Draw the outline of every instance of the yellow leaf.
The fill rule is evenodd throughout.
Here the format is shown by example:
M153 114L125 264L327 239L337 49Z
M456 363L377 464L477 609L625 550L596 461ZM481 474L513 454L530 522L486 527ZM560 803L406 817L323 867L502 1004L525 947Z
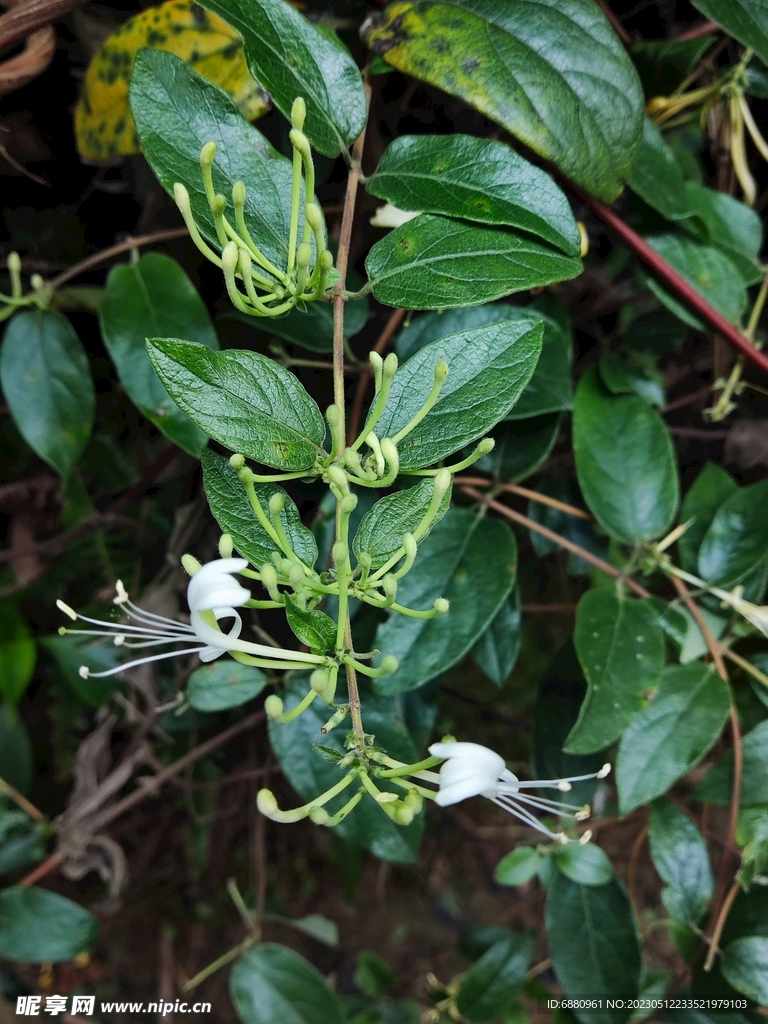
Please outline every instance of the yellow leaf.
M254 121L268 110L268 98L248 72L240 37L227 23L190 0L168 0L163 4L148 9L128 21L106 41L89 66L75 112L75 130L78 153L87 161L99 162L140 152L140 145L129 107L128 94L134 59L139 48L145 46L173 53L187 62L201 75L226 91L234 100L247 120Z

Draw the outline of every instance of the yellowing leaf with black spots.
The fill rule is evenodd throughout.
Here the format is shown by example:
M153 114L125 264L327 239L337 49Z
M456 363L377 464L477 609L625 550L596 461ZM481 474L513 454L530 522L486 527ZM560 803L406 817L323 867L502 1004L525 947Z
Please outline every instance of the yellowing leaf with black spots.
M173 53L189 64L204 78L225 90L234 99L245 119L252 121L263 115L269 106L267 96L251 76L247 66L240 37L227 23L190 0L169 0L159 6L149 8L127 22L106 41L89 66L75 112L75 129L78 152L87 161L103 161L140 152L141 147L129 108L128 92L135 57L139 48L147 47Z

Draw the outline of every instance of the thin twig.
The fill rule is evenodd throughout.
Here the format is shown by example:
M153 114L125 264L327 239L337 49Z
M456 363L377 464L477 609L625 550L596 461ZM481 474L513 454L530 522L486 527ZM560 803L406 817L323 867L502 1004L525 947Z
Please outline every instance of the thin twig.
M608 0L598 0L598 3L617 35L625 45L629 45L632 39L629 33L617 16L613 11L609 5Z
M536 532L594 565L598 568L622 582L639 596L644 598L652 596L646 589L616 568L578 545L516 511L488 497L471 487L465 485L460 488L467 495L486 504L495 511L529 529Z
M722 932L733 903L740 889L739 883L734 880L729 891L721 906L711 934L709 950L707 956L704 966L705 971L711 970L717 951Z
M558 604L524 604L520 606L521 613L575 613L577 605L570 603L562 603Z
M23 887L28 887L33 885L38 881L56 868L61 862L63 856L56 851L18 883Z
M187 233L186 227L163 230L140 236L130 237L123 242L114 245L98 252L69 268L47 283L49 288L56 290L68 281L113 257L129 250L163 241L184 237Z
M8 797L12 800L30 817L36 821L40 821L44 819L45 815L15 788L0 776L0 792Z
M586 511L549 496L518 485L505 483L497 483L489 478L457 476L454 481L459 485L482 486L491 486L549 506L572 516L590 521L594 521L590 513Z
M682 33L675 38L675 42L694 40L714 33L720 31L719 25L711 21L707 21Z
M366 391L372 378L371 370L367 367L360 373L351 412L347 443L351 445L357 436ZM381 355L388 345L404 318L406 310L398 307L392 312L375 345L373 351Z
M647 838L649 829L647 824L644 824L637 836L631 850L627 873L627 890L630 902L633 908L637 922L641 920L638 910L638 904L635 891L637 864L642 847Z

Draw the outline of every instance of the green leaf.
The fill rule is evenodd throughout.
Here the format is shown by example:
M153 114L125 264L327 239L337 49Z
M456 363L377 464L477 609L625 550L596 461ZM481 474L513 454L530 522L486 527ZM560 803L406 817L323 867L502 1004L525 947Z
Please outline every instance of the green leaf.
M521 307L500 303L425 314L417 318L400 332L395 348L401 361L409 358L425 345L457 333L504 320L528 320L532 315L544 323L541 354L531 379L506 419L519 419L572 409L573 395L570 370L572 347L570 335L554 318L545 314L536 306Z
M651 804L649 822L649 841L654 864L666 887L662 892L662 901L669 914L676 920L696 925L706 909L713 894L713 877L707 847L698 829L688 816L667 799L660 799Z
M562 873L572 881L580 885L589 886L601 886L610 882L613 876L613 871L609 859L601 848L590 842L583 845L577 842L569 842L556 851L553 855L555 862Z
M687 197L696 215L706 227L710 242L723 251L734 264L747 284L757 283L763 278L758 260L762 244L763 231L760 217L752 208L725 193L706 188L693 182L687 182L685 186Z
M233 537L235 549L257 567L272 561L272 554L278 547L258 520L250 504L243 485L228 460L209 449L205 449L201 455L204 487L211 511L222 530ZM313 566L318 556L317 545L313 533L302 524L298 509L284 490L275 484L255 484L254 489L267 517L269 501L273 494L280 493L284 499L284 505L279 517L294 552L308 566Z
M604 1000L613 996L628 1000L638 994L641 974L641 957L636 926L630 903L622 884L615 878L604 886L581 886L558 872L548 892L546 907L546 923L550 952L555 972L566 996L570 998L601 996ZM574 1008L575 1016L584 1024L623 1024L631 1015L631 1008L604 1008L600 1010Z
M206 0L205 7L217 13L235 29L242 38L249 67L253 76L271 95L276 106L289 118L293 101L300 96L306 101L307 115L304 131L312 146L326 156L335 157L355 141L364 128L367 115L367 102L360 73L349 52L333 34L321 31L284 0Z
M394 67L461 98L499 124L597 198L610 202L618 196L639 148L642 130L643 98L640 83L627 55L598 5L581 0L564 4L558 0L545 0L534 5L508 3L503 0L453 0L449 2L399 2L370 17L361 30L368 45Z
M37 455L51 466L63 477L67 477L81 455L90 435L95 413L95 396L87 355L69 321L60 313L48 309L16 313L6 329L0 354L0 382L13 420L25 440Z
M201 666L192 673L187 684L186 696L191 706L200 712L215 712L242 705L259 695L268 684L268 678L260 669L235 662L228 658L213 664Z
M707 581L717 586L729 587L741 580L763 560L768 552L768 479L750 486L741 488L724 500L717 510L704 536L699 551L698 562L699 574Z
M286 265L289 233L292 177L291 162L279 154L257 129L247 123L230 97L196 73L183 61L171 54L143 48L136 57L130 91L131 108L145 156L163 188L172 196L175 182L182 182L188 190L194 218L203 236L218 247L214 221L204 191L199 159L202 147L210 141L217 143L217 154L212 168L214 188L230 202L234 183L241 180L247 184L247 197L244 211L245 221L252 239L267 258L278 267Z
M366 259L366 269L376 298L384 304L412 309L443 309L481 304L514 293L577 277L583 268L580 259L568 256L533 236L499 228L478 227L465 222L428 214L423 214L390 232L371 249Z
M613 538L628 544L635 544L662 536L669 528L676 512L679 498L679 485L676 459L669 433L663 421L644 401L634 396L611 396L601 384L595 369L591 368L581 377L574 403L573 442L578 480L587 504L599 522Z
M710 750L718 738L729 713L731 700L728 687L718 674L702 663L693 663L689 665L668 667L662 675L658 691L648 707L635 717L620 742L616 766L616 777L621 813L625 814L663 794Z
M542 676L533 708L533 778L553 779L590 774L598 771L606 760L605 752L601 751L585 755L574 755L564 752L564 744L578 717L579 709L587 690L587 685L572 642L569 640L557 653ZM557 798L576 807L592 802L598 785L597 781L593 779L573 783L571 789Z
M123 688L123 682L118 675L104 678L94 678L92 674L86 679L81 676L79 670L85 663L92 673L106 671L115 667L120 660L120 649L109 640L97 639L67 635L53 635L41 639L41 645L53 658L60 674L75 693L88 704L94 707L100 707L118 690Z
M657 96L669 96L680 86L690 71L707 49L712 46L714 40L711 37L687 40L670 39L658 41L641 41L631 45L630 52L648 99Z
M380 438L393 437L411 421L427 400L434 383L434 368L439 361L448 362L449 370L436 402L424 419L397 444L401 471L418 469L435 463L481 437L510 411L530 379L540 352L543 327L539 320L503 321L438 340L421 349L398 369L392 383L388 401L375 429Z
M373 177L366 184L366 191L404 210L438 214L490 225L516 227L544 239L570 256L580 257L581 238L567 198L547 173L526 161L506 145L497 141L457 134L448 136L423 135L398 137L386 150Z
M43 860L45 856L46 846L45 840L49 829L47 825L32 821L24 811L15 809L5 810L0 804L0 875L11 872Z
M582 754L600 750L616 739L642 708L644 696L655 684L661 673L664 662L664 635L653 609L645 602L627 598L619 599L613 589L596 588L582 595L577 608L574 642L589 688L576 724L568 737L565 747L568 753Z
M679 517L682 524L692 521L677 543L683 568L692 572L698 571L698 555L701 544L713 520L718 509L726 499L738 491L738 485L727 472L715 463L707 462L688 491L682 503Z
M535 935L531 931L507 935L489 948L476 962L462 981L456 997L456 1005L460 1014L471 1022L483 1022L496 1020L509 1008L520 992L534 951Z
M571 515L538 500L530 500L527 513L529 518L566 538L600 558L607 558L608 542L604 535L598 536L593 522ZM535 491L584 510L584 504L575 482L553 477L542 479ZM541 557L563 550L559 545L531 529L528 534L536 556ZM574 575L586 574L593 568L590 563L577 554L568 553L568 572Z
M768 1004L768 936L749 936L735 940L722 951L720 967L725 978L736 989L762 1005Z
M763 0L694 0L694 6L707 17L725 29L727 33L747 47L755 51L764 63L768 63L768 13Z
M332 618L322 611L302 608L290 594L285 594L285 612L288 625L299 640L313 651L322 654L334 649L336 642L336 624Z
M278 469L292 471L310 468L321 452L325 434L325 425L317 405L292 373L271 359L252 351L236 350L213 352L205 346L181 340L156 338L147 341L149 357L163 385L182 410L211 437L232 450Z
M36 649L34 639L15 602L5 600L0 603L0 695L8 705L15 708L26 690L33 675L36 658Z
M648 374L640 367L610 351L602 352L599 362L599 371L602 382L612 394L635 394L649 404L660 408L666 405L666 400L662 375L658 374L654 376Z
M367 553L372 557L371 569L375 570L382 566L401 548L404 534L414 532L424 519L429 509L434 491L433 478L425 478L415 485L382 498L363 516L354 538L353 549L358 560L363 553ZM436 517L429 530L444 516L450 505L451 491L450 486L439 505ZM427 530L422 539L429 535Z
M24 795L29 795L32 778L32 753L31 742L24 721L15 709L0 701L0 776Z
M340 770L312 747L320 737L320 731L331 715L331 710L319 698L298 719L284 725L269 721L269 737L285 777L305 801L315 798L340 781ZM409 826L397 826L372 799L366 796L348 816L334 828L334 834L351 843L369 850L382 859L405 863L415 862L424 825L424 815L418 815ZM362 713L366 731L374 735L376 743L394 757L406 763L414 763L420 756L401 716L399 703L390 698L377 697L362 689ZM308 690L308 677L300 676L292 681L281 694L286 712L296 706ZM345 729L337 728L322 738L322 744L341 756L347 752L343 746ZM325 806L330 814L339 809L356 792L354 784ZM377 779L377 788L402 794L402 790L382 779Z
M686 192L685 183L680 167L674 153L666 143L661 133L650 118L644 117L642 145L628 181L629 187L649 205L668 220L683 220L693 215L694 211Z
M218 340L206 308L188 276L174 260L162 254L149 253L134 264L114 267L110 272L100 311L101 328L105 344L118 372L122 385L138 409L171 440L196 458L207 441L205 434L192 424L168 395L148 360L145 341L149 337L177 337L200 343L214 350L218 349Z
M506 886L516 886L523 885L535 877L538 871L540 856L535 848L521 845L503 857L496 867L493 874L494 881L498 884Z
M490 680L498 687L502 687L512 672L520 650L521 636L521 619L519 591L515 588L510 596L500 609L485 631L476 642L472 649L472 656L476 663Z
M85 908L54 892L41 888L17 886L0 891L0 955L13 962L28 963L57 962L72 960L78 955L90 952L96 944L99 932L98 922Z
M768 790L768 720L762 722L744 736L742 747L743 764L740 803L742 807L757 806L765 803ZM693 794L696 799L722 806L727 806L731 799L733 779L733 751L729 749L709 771L695 789Z
M265 943L246 952L237 962L231 973L229 983L230 993L238 1016L244 1024L297 1024L342 1024L343 1016L339 1000L317 968L291 949L274 943Z
M645 241L701 295L731 323L737 324L746 304L746 293L742 276L730 258L719 249L711 245L702 244L683 232L669 233L646 236ZM666 293L660 285L653 289L659 299L679 315L665 298ZM699 322L692 314L687 313L689 323L696 327ZM654 278L648 278L649 285L656 283Z
M384 993L393 985L395 979L391 970L385 961L375 953L363 949L358 955L354 976L354 982L359 991L371 997L375 997Z
M454 665L472 646L494 618L514 585L517 559L514 535L506 524L497 519L477 518L467 510L451 508L420 548L414 567L399 583L397 603L419 609L429 609L438 597L448 598L451 606L448 614L429 620L416 619L395 613L377 629L375 647L398 658L400 666L396 672L374 682L376 692L392 695L415 689Z

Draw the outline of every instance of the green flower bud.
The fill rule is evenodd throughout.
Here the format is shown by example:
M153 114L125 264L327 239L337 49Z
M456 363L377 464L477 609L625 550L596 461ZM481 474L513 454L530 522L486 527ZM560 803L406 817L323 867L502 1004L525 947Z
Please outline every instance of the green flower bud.
M442 615L447 614L450 608L450 602L444 598L439 598L435 600L433 607L436 615Z
M480 457L489 453L495 448L495 440L490 437L486 437L479 442L476 449L476 454Z
M19 254L13 250L12 252L8 254L7 261L7 266L10 273L16 275L21 272L21 260Z
M311 245L307 242L302 242L298 247L296 259L297 266L302 267L308 267L311 259L312 252Z
M244 206L247 198L246 187L242 181L238 181L233 184L232 194L233 204L236 206Z
M440 501L451 485L451 474L448 469L442 468L436 473L434 480L434 494Z
M347 543L343 540L338 540L333 544L332 553L333 562L337 567L343 565L349 561L349 548Z
M383 372L385 376L393 377L398 369L399 362L397 354L393 352L388 354L383 363Z
M271 817L278 809L278 805L276 799L270 790L263 788L257 793L257 807L259 811L267 817Z
M316 692L320 694L324 693L328 686L330 679L329 673L326 669L318 668L310 675L310 685Z
M36 292L42 291L45 287L45 282L43 278L40 274L36 273L31 275L30 282L32 289Z
M313 231L318 231L322 228L323 222L322 212L316 203L310 202L305 206L305 217Z
M209 166L213 163L217 149L216 142L210 141L203 146L200 153L200 164Z
M300 130L303 128L306 118L306 104L303 97L299 96L293 102L291 110L291 122L294 128Z
M416 789L411 789L406 795L403 802L408 807L414 811L414 813L419 813L421 810L423 805L423 801L421 796Z
M229 533L224 533L220 538L218 546L219 553L222 558L231 558L234 548L234 543L233 538Z
M333 465L327 470L329 482L335 485L336 487L345 492L349 489L348 481L345 472L337 465Z
M384 592L389 599L394 599L397 593L398 583L397 579L391 574L388 574L383 577L382 582Z
M226 197L222 194L218 194L213 197L212 211L215 216L220 216L225 212L227 205Z
M361 568L370 570L372 563L372 555L368 552L364 552L359 555L358 562Z
M394 810L393 815L395 822L403 827L411 824L415 816L414 810L406 804L402 802Z
M403 545L407 558L411 561L416 558L417 550L417 543L412 533L407 533L403 535Z
M184 554L181 558L181 563L184 569L188 574L190 576L194 576L202 567L200 562L195 557L190 554Z
M444 360L440 360L435 366L434 373L435 381L441 383L446 379L449 369L448 363Z
M277 517L283 510L285 504L284 495L279 492L275 492L269 499L269 510L271 515Z
M188 191L182 183L176 182L173 187L175 203L185 217L191 214L191 206Z
M229 273L234 275L238 267L239 255L238 246L234 241L230 241L224 248L221 256L222 262L222 267L225 273Z
M292 129L289 134L290 140L292 144L302 155L305 159L311 159L311 152L308 140L302 131L297 129Z
M358 497L354 494L351 493L346 495L341 502L341 511L346 515L350 514L356 509L358 502Z
M322 271L329 271L333 266L333 254L328 250L324 250L320 255L318 259L319 264Z
M230 456L229 462L232 468L238 471L244 467L245 463L245 458L241 453L236 453Z
M283 702L280 697L275 694L271 694L265 699L264 708L266 713L270 718L277 719L283 714Z
M277 589L277 572L275 567L269 563L265 563L261 568L260 572L261 576L261 580L266 589L272 594Z
M394 655L387 655L382 659L380 667L382 674L386 674L386 675L394 673L399 668L399 661Z
M297 592L303 589L303 586L305 578L304 573L300 565L292 562L288 575L288 580L291 587Z
M385 438L380 443L381 452L384 458L390 465L395 464L395 465L399 464L399 459L396 446L389 438Z
M313 823L317 825L326 825L330 819L330 817L323 807L315 806L311 806L309 809L308 816Z

